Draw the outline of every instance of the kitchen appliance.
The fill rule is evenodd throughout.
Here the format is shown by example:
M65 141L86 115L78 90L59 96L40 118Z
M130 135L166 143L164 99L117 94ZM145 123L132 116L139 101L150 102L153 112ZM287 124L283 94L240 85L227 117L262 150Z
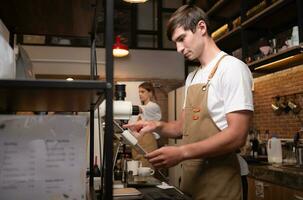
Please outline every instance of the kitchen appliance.
M267 146L268 162L271 163L282 163L282 147L280 139L276 138L277 137L272 137L272 138L268 140Z

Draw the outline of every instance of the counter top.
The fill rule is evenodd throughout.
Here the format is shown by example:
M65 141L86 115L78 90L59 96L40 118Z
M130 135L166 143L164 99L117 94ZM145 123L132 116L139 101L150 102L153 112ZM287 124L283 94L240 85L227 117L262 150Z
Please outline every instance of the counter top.
M164 189L157 187L157 185L161 185L161 181L160 181L156 178L151 176L149 177L140 177L135 176L133 180L128 183L126 187L121 181L114 181L114 188L129 188L127 189L135 188L143 194L137 195L139 194L129 195L119 195L114 197L113 199L116 200L122 199L123 200L131 199L152 200L192 200L192 198L187 195L183 193L178 189L174 187L168 187ZM96 194L96 198L93 199L100 199L100 190L96 187L94 192L88 190L86 190L90 192L86 195L92 194ZM128 190L132 193L134 191ZM101 179L100 179L96 182L101 181ZM123 191L126 192L127 190Z
M138 188L138 189L144 196L143 200L193 200L189 197L181 193L177 190L174 188L166 189L162 189L155 187L145 187L143 188Z
M303 168L293 165L282 165L263 163L260 163L256 164L249 164L249 170L250 172L248 176L252 178L257 179L263 181L265 181L283 186L297 190L303 191Z
M184 194L179 190L174 187L169 187L165 189L160 189L162 188L157 187L157 185L161 185L161 181L156 178L152 176L142 177L138 176L134 176L133 179L129 179L127 185L129 187L134 187L138 189L143 195L143 199L146 200L190 200L192 199L185 194Z

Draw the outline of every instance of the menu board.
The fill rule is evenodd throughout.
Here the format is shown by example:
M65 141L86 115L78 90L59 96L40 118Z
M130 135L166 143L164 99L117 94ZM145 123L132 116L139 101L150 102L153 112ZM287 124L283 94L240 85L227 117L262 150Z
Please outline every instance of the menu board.
M24 116L0 115L0 200L20 199L25 200L39 199L48 200L67 199L78 200L85 199L85 172L86 168L85 147L85 130L87 118L82 116L53 115L35 116Z

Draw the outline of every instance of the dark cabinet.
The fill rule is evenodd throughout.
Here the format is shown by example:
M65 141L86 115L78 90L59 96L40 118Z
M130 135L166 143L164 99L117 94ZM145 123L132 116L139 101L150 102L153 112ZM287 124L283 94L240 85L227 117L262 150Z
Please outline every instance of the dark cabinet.
M258 180L252 178L248 178L248 200L302 200L303 198L303 192L283 186Z

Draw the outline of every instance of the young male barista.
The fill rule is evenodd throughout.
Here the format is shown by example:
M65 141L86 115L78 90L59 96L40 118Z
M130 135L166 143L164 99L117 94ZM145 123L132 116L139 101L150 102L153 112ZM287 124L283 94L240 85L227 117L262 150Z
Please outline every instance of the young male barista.
M241 200L241 181L239 165L235 152L240 147L244 145L253 111L252 89L252 77L249 69L243 62L223 52L218 48L208 32L209 24L205 13L196 6L183 5L169 19L167 34L170 39L176 43L177 51L190 60L198 59L201 64L200 68L194 72L189 74L186 81L186 94L185 103L180 120L171 122L153 121L140 121L126 126L142 134L155 131L163 136L175 138L182 136L183 146L169 146L163 147L147 154L146 158L157 168L170 167L182 162L183 173L181 180L181 189L196 199L211 200Z

